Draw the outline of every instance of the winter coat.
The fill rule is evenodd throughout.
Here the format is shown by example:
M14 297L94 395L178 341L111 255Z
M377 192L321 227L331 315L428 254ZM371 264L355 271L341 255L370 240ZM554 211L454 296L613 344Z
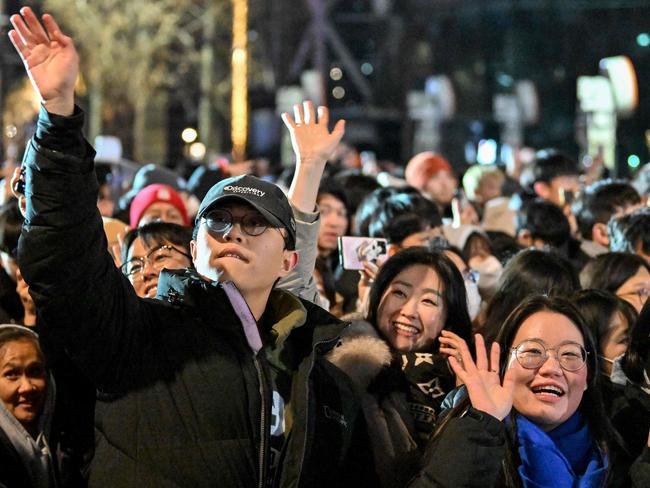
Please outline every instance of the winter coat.
M27 174L27 216L19 246L19 262L39 312L42 328L62 342L71 358L88 374L100 392L96 413L97 445L91 470L90 487L241 487L264 486L271 461L280 464L274 487L374 486L372 463L363 447L367 443L362 413L349 378L323 357L338 342L339 333L347 325L316 306L280 290L273 291L263 318L283 333L269 337L259 354L252 352L242 328L242 307L226 291L223 284L206 282L193 273L161 274L158 286L160 300L140 299L109 257L96 203L97 185L93 170L94 152L80 134L84 116L78 111L68 119L41 111L36 134L23 158ZM282 369L291 380L289 413L292 425L278 459L270 459L269 429L277 420L277 412L272 410L271 373L274 368Z
M418 472L426 440L422 441L418 434L414 415L422 413L412 408L425 408L421 405L414 406L410 403L407 395L409 384L388 343L379 337L374 326L364 320L354 320L351 327L344 332L340 345L328 354L327 358L349 375L362 398L363 410L368 428L370 447L374 457L381 488L402 488ZM423 357L431 355L419 354Z
M460 416L449 419L442 432L433 437L424 457L421 472L408 484L408 488L441 487L439 488L472 487L478 488L512 486L504 482L503 465L508 447L505 423L481 411L468 407ZM625 486L637 488L650 486L650 449L646 447L632 465L616 466L622 462L616 449L611 454L610 467L613 471L606 486ZM462 386L457 393L448 395L454 399L449 403L455 404L465 397L465 390ZM622 469L629 478L624 485L620 483ZM519 459L519 455L515 452L511 455L514 460ZM514 486L521 486L516 481Z

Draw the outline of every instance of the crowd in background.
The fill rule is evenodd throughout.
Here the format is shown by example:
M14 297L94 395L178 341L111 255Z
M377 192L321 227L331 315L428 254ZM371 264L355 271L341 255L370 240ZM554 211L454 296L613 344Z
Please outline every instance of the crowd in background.
M297 251L297 261L271 284L299 296L307 317L342 326L338 333L313 346L325 360L330 383L341 370L352 386L337 408L325 406L325 416L347 426L352 405L359 405L363 433L348 444L366 453L354 461L367 486L648 486L650 482L650 213L650 166L640 168L631 180L613 178L598 161L586 171L574 157L553 149L538 150L530 162L515 165L514 173L500 166L472 165L459 174L444 156L430 151L414 155L409 161L362 167L357 150L344 140L342 121L329 130L326 110L305 103L283 117L293 142L296 164L275 175L241 175L241 166L207 164L196 169L188 180L160 163L142 166L125 194L112 195L110 168L97 162L86 186L57 190L80 193L65 202L71 209L95 198L98 208L71 214L70 227L101 213L105 236L100 240L125 286L132 286L134 297L92 296L99 310L128 309L136 297L183 310L199 306L200 296L181 294L163 270L185 270L181 280L220 281L223 276L201 261L202 226L229 243L233 231L253 239L279 228L286 250ZM103 473L94 486L130 486L120 475L170 480L168 486L197 486L173 481L169 470L183 472L183 452L124 460L112 453L114 465L93 465L93 456L108 449L97 441L92 421L101 418L103 435L141 407L121 401L155 381L98 384L96 378L111 378L109 372L79 368L88 358L47 331L62 309L84 306L69 300L42 310L37 305L53 299L39 282L36 305L18 264L28 263L27 274L58 251L45 249L17 261L18 249L35 249L41 215L61 211L53 198L38 199L38 184L56 186L56 156L41 149L56 140L61 153L77 150L57 132L44 126L62 124L42 110L33 151L24 157L28 167L46 158L55 162L5 175L4 203L0 209L0 324L0 425L0 486L87 486L88 469ZM259 466L269 477L259 486L288 486L288 466L298 469L299 486L358 486L357 474L317 478L308 461L326 459L325 451L341 449L345 467L355 457L328 436L316 437L303 459L291 458L291 435L297 434L301 413L292 409L284 437L271 430L269 442L276 454ZM242 201L259 213L242 213L240 206L217 204L235 183L268 197L269 188L282 188L289 202L279 210ZM283 348L276 365L270 348L270 385L282 395L288 413L300 396L282 386L287 380L295 389L301 369L285 363L298 349ZM382 259L360 257L362 269L345 269L339 247L342 236L379 239L385 246ZM93 254L95 244L80 236L66 266L75 267L75 255ZM70 310L68 317L94 322L83 326L103 334L108 322ZM253 466L235 466L222 478L223 486L243 486L234 481ZM270 313L265 300L260 316L244 293L266 345L264 325ZM245 280L265 279L263 265L247 277L230 277L239 288ZM140 369L169 383L180 372ZM159 321L164 314L186 318L179 312L152 308L145 315ZM50 279L69 284L79 270ZM139 472L144 464L160 478ZM233 257L249 264L246 252ZM274 341L284 333L273 325ZM327 388L322 384L312 379L311 388ZM31 29L37 22L23 12ZM146 348L138 353L155 362ZM188 416L202 416L179 405Z

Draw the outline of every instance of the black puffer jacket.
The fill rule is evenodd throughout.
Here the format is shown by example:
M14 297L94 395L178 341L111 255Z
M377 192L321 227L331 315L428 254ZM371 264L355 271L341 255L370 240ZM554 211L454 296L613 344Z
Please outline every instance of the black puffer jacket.
M89 485L101 487L252 487L261 484L260 471L266 473L269 461L268 428L270 417L267 346L255 356L249 347L237 314L221 285L186 274L161 278L159 285L164 300L141 300L111 261L96 205L97 185L93 170L94 152L81 136L82 115L78 112L68 119L41 112L36 135L27 150L24 163L27 169L27 216L19 247L19 263L38 309L43 326L95 383L102 395L95 414L99 437ZM281 456L281 467L275 485L285 487L373 486L367 448L363 418L348 377L322 357L325 352L335 346L344 324L313 304L301 302L306 324L292 329L283 346L292 351L291 392L292 426ZM286 308L268 306L264 316L272 323L287 319ZM283 292L276 291L272 303L283 302Z

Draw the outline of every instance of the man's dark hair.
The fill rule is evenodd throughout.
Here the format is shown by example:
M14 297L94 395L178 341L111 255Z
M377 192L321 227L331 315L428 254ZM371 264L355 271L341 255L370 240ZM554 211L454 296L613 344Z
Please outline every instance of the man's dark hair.
M553 247L558 248L565 244L569 240L571 235L569 222L561 209L555 205L540 199L536 199L527 206L525 212L519 215L519 230L525 229L529 231L533 239L540 239L546 243Z
M419 194L400 193L391 196L379 203L368 222L368 237L385 237L390 243L399 244L408 236L426 229L442 226L442 219L434 203Z
M350 215L351 216L356 212L359 206L365 197L380 186L375 178L362 174L355 170L346 170L335 175L334 179L340 183L342 187L346 190Z
M545 149L537 152L533 167L534 182L543 182L548 184L556 177L571 175L579 175L581 172L577 162L565 154L555 149Z
M17 199L12 199L0 207L0 250L8 254L13 255L18 245L18 240L21 232L24 219L20 211Z
M639 246L645 254L650 254L650 208L643 207L627 215L611 219L608 224L609 246L611 251L622 252L637 253Z
M180 249L190 255L190 242L192 239L192 228L172 223L156 221L131 230L125 235L122 247L122 263L126 262L128 258L128 253L136 238L140 238L147 247L152 247L169 243L180 247Z
M612 216L618 211L632 205L640 203L641 199L634 187L625 181L606 179L594 183L583 190L574 204L572 209L577 221L582 238L586 240L592 240L592 228L596 223L607 224Z
M330 195L341 202L345 208L349 218L350 214L349 203L346 190L340 182L332 178L326 178L321 181L318 191L317 202L325 195Z

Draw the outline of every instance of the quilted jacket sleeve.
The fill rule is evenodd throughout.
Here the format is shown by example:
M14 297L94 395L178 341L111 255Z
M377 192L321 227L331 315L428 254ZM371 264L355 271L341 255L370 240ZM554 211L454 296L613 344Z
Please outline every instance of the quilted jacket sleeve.
M124 380L132 372L140 350L148 335L144 311L132 287L115 266L107 250L107 244L100 215L96 207L97 183L93 165L94 151L82 135L83 115L78 107L72 117L53 116L41 108L36 134L28 145L23 162L26 173L26 188L27 210L18 250L19 265L37 307L40 321L53 341L67 350L69 354L99 387Z
M433 487L489 487L494 486L500 472L502 461L505 456L505 439L504 424L488 414L470 408L466 415L452 419L441 433L432 439L423 460L423 467L418 476L411 481L408 488Z

